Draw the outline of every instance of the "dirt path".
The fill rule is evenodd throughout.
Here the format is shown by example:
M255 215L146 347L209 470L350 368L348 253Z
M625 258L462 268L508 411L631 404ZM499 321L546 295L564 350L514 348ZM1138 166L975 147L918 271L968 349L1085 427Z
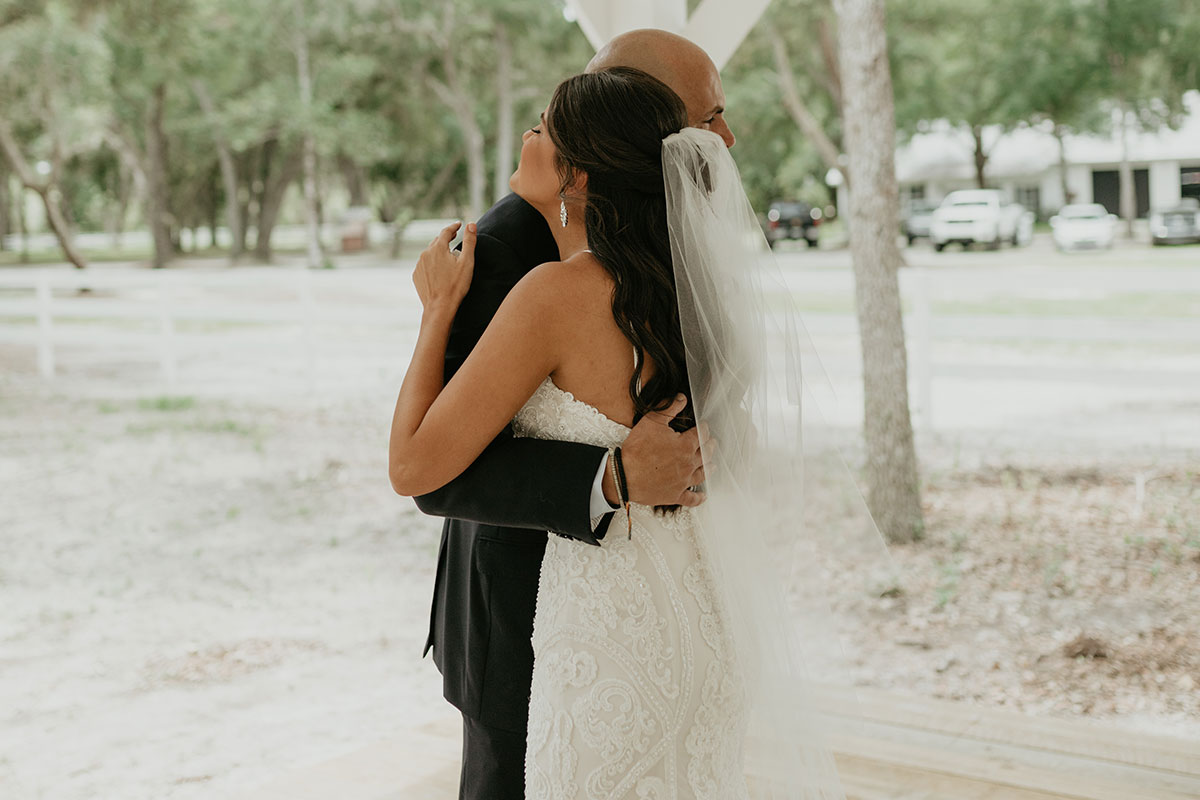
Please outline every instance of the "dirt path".
M7 498L0 513L0 792L10 798L208 798L375 742L441 710L440 685L431 663L420 660L439 526L391 493L386 481L384 447L390 397L301 402L113 396L59 384L52 391L29 377L0 382L0 474ZM965 469L927 465L929 536L925 543L893 551L904 575L900 591L883 598L835 597L865 655L853 678L868 685L1055 714L1092 716L1200 737L1200 482L1184 466L1019 464ZM1135 474L1150 474L1138 515Z

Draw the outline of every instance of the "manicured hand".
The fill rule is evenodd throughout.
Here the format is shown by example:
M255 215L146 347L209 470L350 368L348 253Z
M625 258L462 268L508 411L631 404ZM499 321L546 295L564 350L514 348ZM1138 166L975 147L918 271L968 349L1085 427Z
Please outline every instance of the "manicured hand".
M420 255L413 276L413 281L422 304L426 310L443 310L454 313L470 287L473 271L477 229L475 223L469 223L463 239L461 254L453 251L449 247L462 224L456 222L444 228L441 232Z
M668 424L686 408L687 398L680 394L665 411L648 413L637 423L621 446L621 453L631 501L647 505L670 505L697 506L703 502L704 494L689 490L703 483L705 478L701 447L711 448L711 443L707 430L702 427L678 433ZM606 498L615 502L615 496L610 496L605 485Z

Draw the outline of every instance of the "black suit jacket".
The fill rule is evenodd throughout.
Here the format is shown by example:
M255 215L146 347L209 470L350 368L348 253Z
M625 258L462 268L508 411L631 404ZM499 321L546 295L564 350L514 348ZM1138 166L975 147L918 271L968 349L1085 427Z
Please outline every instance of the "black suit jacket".
M521 732L526 730L533 657L530 643L540 565L549 531L597 545L611 517L607 515L593 534L589 514L591 486L606 450L575 443L516 438L506 428L462 475L441 489L415 499L419 508L427 514L446 517L440 546L426 654L431 647L443 678L444 696L465 714L492 727ZM532 268L560 257L544 218L517 195L508 195L479 219L473 283L457 314L448 341L445 372L447 382L466 359L509 291Z

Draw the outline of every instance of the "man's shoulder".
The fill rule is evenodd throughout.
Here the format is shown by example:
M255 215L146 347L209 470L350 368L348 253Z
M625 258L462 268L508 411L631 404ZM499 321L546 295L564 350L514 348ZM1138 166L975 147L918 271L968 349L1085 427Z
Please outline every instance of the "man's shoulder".
M478 221L478 230L481 237L489 237L505 245L522 264L527 269L542 263L558 259L557 246L543 216L523 199L514 194L509 194L491 207Z
M540 223L542 227L546 227L544 219L538 211L522 198L514 193L510 193L499 200L480 217L477 224L480 232L503 239L504 235L525 226L532 226L536 223Z

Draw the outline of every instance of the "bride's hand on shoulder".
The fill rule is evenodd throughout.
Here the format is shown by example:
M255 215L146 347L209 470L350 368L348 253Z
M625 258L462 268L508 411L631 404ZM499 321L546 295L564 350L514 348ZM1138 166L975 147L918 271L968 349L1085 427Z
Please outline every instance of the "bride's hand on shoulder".
M462 223L456 222L444 228L419 257L413 275L413 282L420 300L426 311L454 313L469 289L473 273L477 228L476 223L469 223L464 235L461 253L456 253L449 248Z

